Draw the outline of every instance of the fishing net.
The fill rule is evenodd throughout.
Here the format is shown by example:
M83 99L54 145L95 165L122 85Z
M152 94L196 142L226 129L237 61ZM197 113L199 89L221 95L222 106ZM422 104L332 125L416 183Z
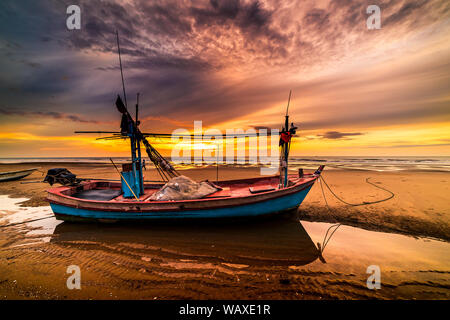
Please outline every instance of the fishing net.
M178 176L173 178L168 182L160 189L150 197L150 200L162 201L175 200L184 200L199 199L216 192L222 189L221 188L208 181L203 181L198 183L189 178L185 176Z

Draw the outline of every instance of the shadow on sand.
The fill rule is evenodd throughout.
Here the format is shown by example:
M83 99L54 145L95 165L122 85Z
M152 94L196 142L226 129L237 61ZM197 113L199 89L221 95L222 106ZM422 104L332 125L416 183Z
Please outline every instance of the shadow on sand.
M261 220L225 221L208 222L190 221L171 223L164 222L144 224L80 224L64 222L58 225L50 242L65 246L83 245L87 243L105 248L111 245L115 246L124 244L128 247L164 258L206 260L212 262L223 262L253 265L306 265L316 260L320 253L299 221L296 212L284 215Z

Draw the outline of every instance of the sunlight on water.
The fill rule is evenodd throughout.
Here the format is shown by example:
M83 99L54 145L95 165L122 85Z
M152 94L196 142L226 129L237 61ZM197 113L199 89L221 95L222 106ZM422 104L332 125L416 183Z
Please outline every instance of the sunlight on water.
M291 169L296 169L300 168L307 169L317 169L317 165L325 164L330 169L341 169L364 170L383 172L388 171L414 170L450 172L450 157L376 157L337 157L325 156L323 157L291 156L289 163ZM109 158L103 157L82 157L80 158L74 157L72 158L0 158L0 164L27 163L46 163L50 162L57 163L85 163L110 164ZM206 164L186 164L175 166L179 170L205 167L209 166ZM117 163L125 163L131 160L126 157L117 157L113 159ZM221 164L221 166L240 166L235 164ZM246 162L245 166L257 166L248 163Z
M19 224L8 228L15 227L21 229L27 229L26 236L39 235L50 235L54 233L55 228L60 222L55 219L49 206L41 207L21 207L20 203L29 199L26 198L11 198L4 195L0 195L0 226ZM38 240L46 242L50 241L50 237L39 237ZM26 222L33 220L40 219L42 218L46 218L38 221Z

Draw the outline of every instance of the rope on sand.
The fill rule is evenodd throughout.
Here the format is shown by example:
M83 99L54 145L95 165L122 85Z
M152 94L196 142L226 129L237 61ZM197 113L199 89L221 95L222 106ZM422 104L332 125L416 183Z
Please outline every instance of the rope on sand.
M326 198L322 183L322 181L335 198L344 203L350 206L360 206L373 204L383 202L391 199L396 195L389 190L379 186L369 181L370 177L366 179L366 183L370 184L377 188L381 189L391 194L389 197L383 199L370 202L366 201L359 203L355 204L349 203L337 196L329 186L326 182L322 175L319 179L322 194L326 205L331 214L332 213L331 209ZM325 248L334 234L341 225L341 223L336 223L338 224L331 225L328 229L324 237L323 246L318 242L317 244L319 251L319 257L322 262L326 263L326 262L322 255ZM332 228L335 228L330 234L327 239L328 234Z
M319 252L319 258L321 262L326 263L326 261L323 256L323 250L324 252L326 246L334 234L341 225L340 223L336 223L338 224L331 225L327 230L323 240L323 246L318 242L317 241L317 245ZM332 213L332 211L329 205L325 195L322 183L322 179L320 177L319 179L320 185L322 193L326 206L330 213ZM327 240L327 237L329 232L333 227L335 228L330 234L330 235Z
M375 187L390 193L390 196L386 198L379 200L369 202L367 201L363 201L365 202L355 204L349 203L344 200L335 194L326 182L322 175L319 180L322 181L322 179L325 185L335 198L344 203L350 206L360 206L373 204L383 202L389 200L395 196L395 194L389 190L379 186L369 181L370 177L366 179L366 183L367 183Z

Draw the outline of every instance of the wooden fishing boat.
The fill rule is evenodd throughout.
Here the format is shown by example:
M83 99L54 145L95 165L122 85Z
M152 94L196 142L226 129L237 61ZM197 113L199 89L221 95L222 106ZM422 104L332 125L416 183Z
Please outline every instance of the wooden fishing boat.
M0 182L4 182L9 181L18 180L30 175L31 174L35 171L39 169L35 168L32 168L30 169L21 170L17 171L1 172L0 173Z
M291 137L297 132L293 124L289 125L289 111L290 93L286 113L284 127L280 134L280 174L276 176L239 180L222 181L210 186L213 191L194 197L190 194L183 198L168 198L152 197L155 192L167 190L166 183L170 184L173 179L182 178L175 168L148 142L147 137L174 136L169 134L142 133L139 128L138 112L139 94L137 96L135 119L131 116L128 110L124 83L122 83L125 103L117 95L116 104L117 109L122 115L120 132L86 131L75 133L106 133L114 135L103 139L129 139L131 148L131 162L122 165L122 171L119 170L111 159L121 178L121 182L87 180L77 179L74 175L63 168L51 169L44 180L52 184L59 181L63 186L48 190L48 200L56 218L66 220L128 221L160 219L187 219L234 218L258 216L272 214L296 208L300 205L323 170L323 165L313 174L304 174L301 170L298 176L288 176L288 160ZM150 160L152 161L162 181L158 183L144 184L142 171L141 144L143 144ZM118 47L120 66L123 82L123 74L120 57L120 48L118 40ZM175 189L180 186L176 181Z
M198 218L202 219L251 217L278 213L297 208L306 196L314 183L319 176L323 166L313 174L306 174L301 177L289 176L290 185L285 188L279 188L279 176L264 177L251 179L222 181L216 184L223 189L201 199L173 201L160 201L148 200L152 194L161 188L164 184L145 184L143 193L137 200L124 198L120 183L100 181L86 181L77 186L66 186L49 189L47 198L57 219L74 221L95 220L102 222L132 220Z

